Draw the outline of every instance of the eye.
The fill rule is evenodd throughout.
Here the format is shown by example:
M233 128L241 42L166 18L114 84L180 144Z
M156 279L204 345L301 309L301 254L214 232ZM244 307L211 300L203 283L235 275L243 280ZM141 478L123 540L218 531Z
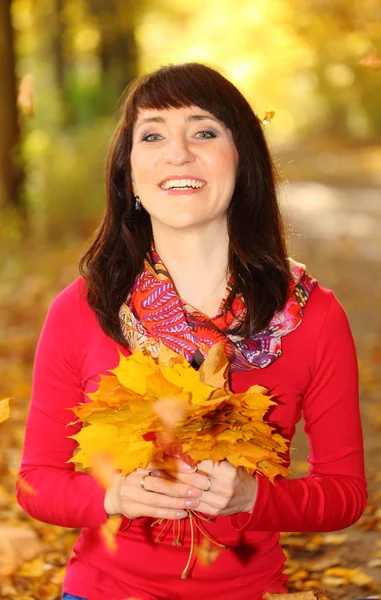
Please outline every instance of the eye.
M202 137L205 139L208 139L211 137L213 138L217 137L217 133L211 130L202 130L195 135L197 135L206 134L207 138L203 135Z
M201 136L201 139L208 139L217 137L217 133L215 131L211 130L201 130L194 135L199 136ZM161 137L160 134L154 133L149 133L144 135L143 134L142 141L145 142L153 142L158 141L155 139L151 139L153 138L157 138Z
M153 133L154 134L149 134L145 135L142 137L142 141L147 142L154 141L156 140L150 140L147 138L156 137L160 137L159 134Z

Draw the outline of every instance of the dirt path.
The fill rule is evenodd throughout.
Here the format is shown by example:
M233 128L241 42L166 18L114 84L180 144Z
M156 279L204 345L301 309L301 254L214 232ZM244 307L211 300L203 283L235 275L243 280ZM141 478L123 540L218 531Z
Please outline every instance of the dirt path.
M348 538L343 545L330 548L340 559L340 566L349 568L360 567L374 580L375 586L374 594L381 594L381 564L380 558L381 522L380 500L381 490L381 253L381 191L375 188L345 189L332 188L319 183L309 182L289 185L282 195L283 210L292 232L290 247L293 258L307 264L310 273L317 277L321 284L333 290L347 312L354 335L359 358L360 370L361 402L367 470L370 494L369 510L359 524L346 531ZM295 474L302 474L305 470L304 462L308 454L308 443L300 423L293 445L297 448L293 456ZM370 596L371 592L352 586L326 586L333 598L351 599ZM303 560L308 559L310 553L304 549L298 550L294 548L292 555Z

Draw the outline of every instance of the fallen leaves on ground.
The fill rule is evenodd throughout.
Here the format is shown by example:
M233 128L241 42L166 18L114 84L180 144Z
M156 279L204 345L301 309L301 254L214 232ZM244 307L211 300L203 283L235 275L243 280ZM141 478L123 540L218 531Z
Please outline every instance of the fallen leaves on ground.
M42 544L34 530L28 527L20 527L8 524L2 524L0 527L0 577L12 575L15 571L25 563L35 558L42 550Z
M377 587L371 576L358 567L349 567L343 564L342 553L337 549L344 544L349 536L342 534L340 539L338 534L283 534L280 539L287 557L285 572L288 576L291 589L302 591L317 590L323 588L332 590L352 585L365 590L376 591Z
M265 594L264 597L267 600L333 600L324 592L315 592L309 591L307 592L303 592L287 594Z
M18 524L14 518L12 523L0 526L0 599L5 600L57 600L61 597L60 593L66 565L76 535L72 531L52 526L40 524L28 518L29 524L23 523L24 519L20 513Z

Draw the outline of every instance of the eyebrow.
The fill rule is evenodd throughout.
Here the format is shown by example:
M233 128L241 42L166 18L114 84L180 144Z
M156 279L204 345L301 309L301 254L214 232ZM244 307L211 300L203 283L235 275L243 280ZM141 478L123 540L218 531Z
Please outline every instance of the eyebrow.
M185 122L199 121L208 120L213 120L217 123L222 124L219 120L212 116L205 115L199 114L193 114L186 117ZM137 121L136 129L142 125L146 123L152 123L150 122L159 123L165 123L166 119L161 116L154 116L150 117L147 117Z

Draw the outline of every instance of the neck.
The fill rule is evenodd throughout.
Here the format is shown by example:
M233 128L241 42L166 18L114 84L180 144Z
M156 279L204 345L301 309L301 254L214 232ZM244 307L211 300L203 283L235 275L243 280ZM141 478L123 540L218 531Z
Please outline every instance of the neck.
M189 304L211 317L216 314L221 301L225 293L228 275L227 271L229 242L226 221L218 224L214 223L207 224L203 229L191 230L176 230L154 222L152 224L154 241L156 250L168 270L180 297Z

